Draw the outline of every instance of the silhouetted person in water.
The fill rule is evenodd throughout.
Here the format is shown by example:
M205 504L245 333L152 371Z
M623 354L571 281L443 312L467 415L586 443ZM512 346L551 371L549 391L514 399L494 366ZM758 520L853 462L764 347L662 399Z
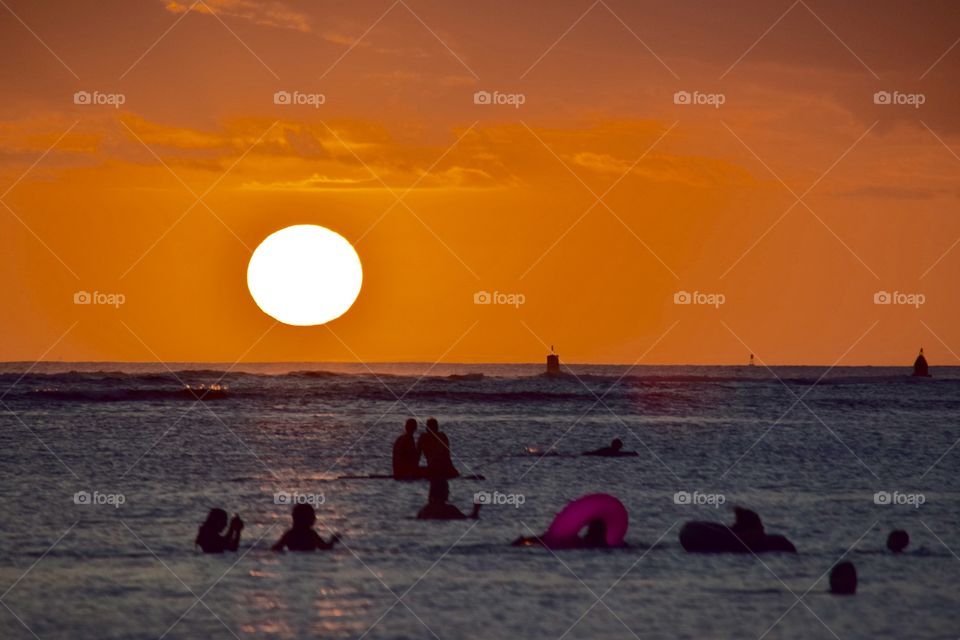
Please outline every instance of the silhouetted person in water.
M679 540L684 549L689 552L712 553L724 553L797 552L795 547L785 536L767 534L760 518L754 511L740 507L734 507L736 521L729 527L720 523L703 521L693 521L685 523L679 534Z
M857 586L857 574L854 564L848 561L837 564L832 570L830 576L830 589L833 594L850 595L855 594Z
M470 516L466 515L454 505L448 503L449 495L449 482L445 479L433 479L430 483L428 502L417 514L417 519L440 519L444 520L455 519L478 518L481 505L475 503Z
M734 507L735 517L735 521L730 529L740 537L748 537L766 534L760 516L751 510L736 506Z
M226 511L218 508L212 508L209 513L204 523L200 525L195 542L206 553L221 553L225 551L236 551L239 545L240 533L245 525L236 513L229 523L229 528L224 536L220 534L228 524Z
M615 457L638 456L637 452L633 451L622 451L623 441L618 438L612 440L609 446L589 451L584 452L580 455L587 456Z
M909 544L909 536L906 531L897 529L891 532L887 539L887 548L894 553L901 553Z
M459 477L459 473L452 463L449 440L445 433L441 432L437 420L431 417L427 420L425 433L420 436L417 445L418 459L420 454L424 455L427 465L425 474L432 479L436 478L449 479Z
M396 439L393 446L393 475L395 480L412 480L420 477L418 448L414 435L418 427L416 419L410 418L405 422L405 433Z
M313 528L316 521L316 515L312 506L308 504L296 504L292 511L293 526L285 532L278 542L271 548L275 551L282 551L286 548L292 551L305 551L326 550L332 549L341 538L339 534L334 534L329 542L325 541Z

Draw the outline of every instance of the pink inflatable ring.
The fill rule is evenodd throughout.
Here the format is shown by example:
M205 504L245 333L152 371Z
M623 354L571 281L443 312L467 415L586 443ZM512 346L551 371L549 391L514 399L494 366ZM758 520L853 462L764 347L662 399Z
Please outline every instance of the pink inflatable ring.
M529 544L538 542L551 549L622 546L628 527L628 513L623 504L616 498L608 494L597 493L587 495L570 502L555 517L547 531L537 540L521 539L520 544ZM587 526L587 535L581 538L578 533Z

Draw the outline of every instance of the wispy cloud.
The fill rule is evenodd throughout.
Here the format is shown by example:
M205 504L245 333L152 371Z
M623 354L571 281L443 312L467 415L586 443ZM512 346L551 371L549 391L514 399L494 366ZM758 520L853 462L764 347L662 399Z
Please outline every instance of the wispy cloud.
M187 0L163 0L166 10L173 13L182 13L190 11L200 13L211 14L215 13L222 16L229 16L260 25L306 32L311 31L311 24L308 16L292 9L281 2L277 2L253 0L203 0L195 4Z

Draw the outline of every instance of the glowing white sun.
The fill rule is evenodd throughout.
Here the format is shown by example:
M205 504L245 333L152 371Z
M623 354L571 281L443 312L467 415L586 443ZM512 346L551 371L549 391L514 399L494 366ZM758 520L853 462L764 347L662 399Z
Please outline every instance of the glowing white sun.
M277 231L267 237L255 250L248 265L247 280L249 290L256 304L267 314L285 324L303 326L324 324L344 314L356 300L362 285L362 266L354 247L342 236L324 227L313 225L295 225Z

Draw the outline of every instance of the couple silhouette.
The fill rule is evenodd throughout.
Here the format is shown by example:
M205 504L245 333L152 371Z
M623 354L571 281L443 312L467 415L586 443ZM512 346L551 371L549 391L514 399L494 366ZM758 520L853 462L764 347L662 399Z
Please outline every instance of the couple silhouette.
M411 417L405 424L405 433L396 439L393 446L393 476L395 480L416 480L420 479L443 480L453 479L459 476L459 472L452 463L450 445L447 435L440 431L438 421L432 417L426 421L426 430L417 440L414 435L419 427L417 421ZM420 466L421 455L425 460L427 466Z

